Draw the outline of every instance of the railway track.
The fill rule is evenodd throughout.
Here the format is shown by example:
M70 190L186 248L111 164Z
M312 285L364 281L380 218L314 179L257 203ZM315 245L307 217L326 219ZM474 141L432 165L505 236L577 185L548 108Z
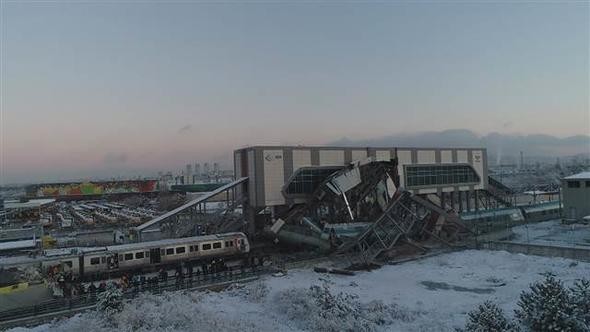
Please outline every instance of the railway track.
M136 288L131 287L123 293L123 301L131 300L143 292L149 292L153 294L159 294L166 291L220 289L234 283L243 283L255 281L261 277L281 270L302 268L322 262L328 261L334 258L330 256L315 256L301 259L293 259L284 261L279 264L275 261L272 266L253 269L237 270L206 275L195 275L191 278L186 277L179 283L173 277L165 281L160 281L154 285L143 284ZM94 309L97 303L97 294L85 294L70 298L62 298L44 301L32 306L27 306L0 311L0 330L5 330L13 327L24 326L34 326L48 322L56 318L72 316L81 312Z
M85 294L67 299L63 298L41 302L35 305L0 311L0 330L5 330L13 327L24 326L33 326L45 323L59 317L68 317L84 311L94 309L97 303L97 293L93 294ZM259 269L250 269L242 271L232 271L235 273L223 273L195 276L192 278L185 278L179 282L174 279L166 281L161 281L156 284L150 285L146 284L135 287L131 287L123 293L123 301L129 301L136 297L141 293L145 292L149 292L153 294L160 294L167 291L190 290L220 289L234 283L242 283L251 282L257 280L262 276L271 274L277 270L263 267Z

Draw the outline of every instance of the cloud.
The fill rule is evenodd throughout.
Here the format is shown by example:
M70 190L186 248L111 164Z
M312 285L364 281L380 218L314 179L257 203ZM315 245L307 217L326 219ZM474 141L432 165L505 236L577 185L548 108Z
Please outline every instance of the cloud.
M186 133L192 131L192 125L190 124L188 124L184 126L179 129L178 132L180 134Z
M111 153L107 153L104 157L104 160L105 164L123 164L128 160L128 156L127 153L123 152L117 153L113 152L109 152Z

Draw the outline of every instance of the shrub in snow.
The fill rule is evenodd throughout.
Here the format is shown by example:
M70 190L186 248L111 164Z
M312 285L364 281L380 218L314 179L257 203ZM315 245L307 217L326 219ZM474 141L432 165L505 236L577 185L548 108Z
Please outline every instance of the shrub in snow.
M98 294L97 300L97 309L108 316L112 316L113 314L122 310L123 308L123 295L121 290L112 283L107 285L107 286L105 291Z
M144 293L126 304L120 312L115 312L110 316L99 315L89 312L61 321L57 321L34 332L124 332L187 331L215 331L234 332L263 330L256 320L226 312L223 307L219 308L215 304L224 295L220 293L167 292L159 295ZM278 330L278 326L264 326L269 330Z
M575 282L573 287L570 289L572 301L574 306L574 312L580 324L582 324L586 331L590 331L590 280L586 279L582 279Z
M411 315L392 305L386 305L379 301L373 301L365 304L360 302L357 296L341 292L336 294L332 292L329 285L325 282L322 286L313 285L309 289L299 288L293 288L278 293L276 303L281 311L286 313L288 317L302 328L319 331L375 331L379 326L392 324L396 320L411 320Z
M221 302L221 306L216 306L225 295L222 293L167 292L159 295L143 294L126 305L124 310L113 316L118 323L116 331L128 331L132 332L155 331L248 331L262 330L256 320L234 313ZM268 330L274 330L273 326L269 326ZM235 305L241 304L237 301Z
M516 315L522 326L532 331L544 332L555 331L583 331L576 317L573 303L569 291L562 283L553 276L548 274L545 279L530 286L530 290L522 292L518 303L519 309L515 310Z
M490 301L485 301L485 302L472 311L468 313L468 319L464 331L469 332L503 332L514 331L516 330L515 325L510 322L506 317L502 309L496 304Z
M258 282L252 283L244 285L245 284L234 284L229 287L227 291L230 295L237 296L251 302L259 303L263 301L269 293L269 289L266 283L260 281Z

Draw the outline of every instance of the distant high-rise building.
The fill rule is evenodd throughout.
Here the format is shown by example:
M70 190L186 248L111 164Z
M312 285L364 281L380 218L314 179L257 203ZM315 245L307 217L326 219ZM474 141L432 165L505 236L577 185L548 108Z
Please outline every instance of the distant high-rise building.
M218 175L220 172L220 168L218 163L214 163L213 166L213 171L215 175Z
M523 169L525 168L524 160L524 156L523 151L520 151L520 168Z
M210 171L210 167L208 162L204 163L203 168L203 173L205 176L209 175Z
M201 167L200 163L195 163L194 173L197 177L201 176Z
M190 184L192 179L192 166L191 164L187 164L186 166L185 179L186 177L185 182L186 184Z

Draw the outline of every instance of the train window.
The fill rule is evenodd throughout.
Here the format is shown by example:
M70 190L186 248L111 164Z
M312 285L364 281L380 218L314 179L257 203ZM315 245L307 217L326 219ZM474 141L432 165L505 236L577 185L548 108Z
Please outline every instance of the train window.
M125 260L132 260L133 258L133 254L131 253L127 253L129 254L125 254L124 257Z
M232 241L227 241L229 242L229 246L232 247L234 246L234 242Z
M95 257L90 259L90 263L91 265L95 265L100 264L100 259L99 257Z
M213 244L213 249L220 249L222 247L222 243L220 242L216 242L214 243Z
M176 254L178 254L185 253L186 249L187 248L183 246L181 247L176 247Z
M166 255L173 255L174 253L174 248L167 248L166 251Z
M102 264L106 263L106 257L102 256L104 257L101 257L101 263L104 263Z
M202 245L202 250L210 250L211 248L211 244L209 243L205 244Z
M138 252L136 253L135 254L135 258L138 259L143 259L144 257L144 252Z
M160 252L161 256L164 256L166 254L164 249L161 249Z

